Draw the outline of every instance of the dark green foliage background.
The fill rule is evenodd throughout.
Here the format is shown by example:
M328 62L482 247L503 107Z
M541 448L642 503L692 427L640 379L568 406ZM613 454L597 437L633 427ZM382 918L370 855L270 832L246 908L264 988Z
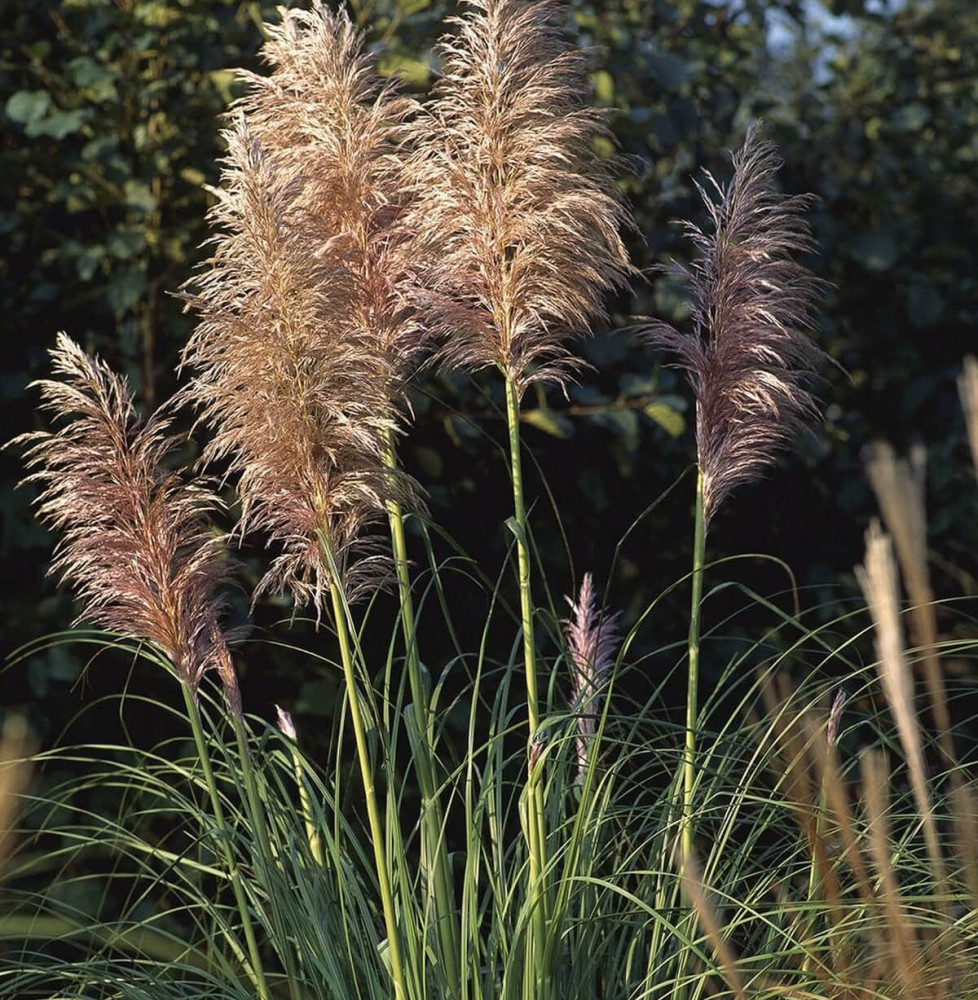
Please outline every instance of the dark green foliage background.
M784 188L820 196L811 216L822 253L812 265L835 286L825 303L820 338L837 365L825 373L826 422L763 483L742 491L717 520L709 556L765 551L786 560L807 590L803 605L825 602L825 616L855 594L849 575L874 506L861 472L861 449L879 435L903 446L918 438L929 447L929 504L936 587L941 595L976 593L976 495L954 383L964 352L978 349L978 10L973 0L709 0L574 0L571 13L582 43L592 46L593 101L606 107L631 170L622 182L639 224L630 239L636 262L646 270L689 251L673 220L703 217L693 181L706 166L722 178L748 121L762 116L785 155ZM27 382L46 373L46 349L61 328L126 372L147 407L167 397L178 383L173 367L190 328L171 292L193 273L220 154L218 116L234 93L229 67L257 68L262 19L274 18L274 4L231 0L18 0L5 6L0 54L3 117L0 141L0 311L5 329L0 401L10 435L36 425ZM665 278L653 276L614 305L613 332L600 331L581 348L594 367L569 394L528 397L526 439L540 468L528 476L536 539L557 596L587 567L608 582L614 545L635 517L689 465L693 454L689 389L663 356L621 330L642 314L682 321L683 295ZM404 461L429 491L431 513L467 550L496 564L504 551L509 504L497 379L430 375L416 385L417 426L403 444ZM10 450L1 455L0 528L5 583L3 638L7 650L70 621L71 600L44 577L52 540L31 521L28 489L15 492L19 460ZM610 580L610 601L633 616L689 567L692 480L687 478L630 536ZM443 0L376 0L353 8L372 45L384 42L383 70L400 73L419 94L436 71L429 51L447 11ZM248 706L269 718L273 699L313 716L329 714L335 697L333 674L312 675L308 663L253 642L241 655ZM0 705L27 705L47 736L79 703L80 652L63 645L0 677ZM651 619L637 648L655 648L684 635L687 595L681 591ZM722 571L767 594L784 591L788 578L774 564L756 559L729 564ZM118 687L120 673L84 675L89 694ZM715 622L739 601L715 597L706 614ZM258 609L261 628L289 612L283 605ZM258 570L258 553L245 551L246 575ZM560 512L561 534L544 480Z

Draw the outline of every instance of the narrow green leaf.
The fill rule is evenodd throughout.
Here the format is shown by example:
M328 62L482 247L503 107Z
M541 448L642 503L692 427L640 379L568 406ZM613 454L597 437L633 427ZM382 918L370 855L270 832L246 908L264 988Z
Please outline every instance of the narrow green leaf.
M522 412L521 417L522 421L552 436L563 439L573 436L574 430L572 420L547 408L536 408Z

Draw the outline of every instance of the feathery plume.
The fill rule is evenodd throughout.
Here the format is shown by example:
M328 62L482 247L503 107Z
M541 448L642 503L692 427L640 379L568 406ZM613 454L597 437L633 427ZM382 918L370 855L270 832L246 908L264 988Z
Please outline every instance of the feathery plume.
M24 479L41 487L36 506L39 519L62 534L50 570L72 586L83 608L77 621L86 620L131 637L152 642L166 654L191 692L196 692L202 675L213 668L219 672L231 711L241 711L236 678L219 620L224 601L216 594L228 571L222 540L211 533L207 515L219 502L200 482L190 482L163 469L163 461L175 442L166 433L169 418L161 410L144 422L137 416L128 384L99 360L91 358L65 334L59 334L52 355L55 380L39 381L43 408L63 424L55 432L32 432L14 440L27 445L26 462L31 474Z
M400 93L396 81L383 81L376 72L374 58L363 51L363 39L345 12L333 13L317 0L310 10L282 10L281 24L266 26L267 38L260 53L273 72L266 77L241 70L238 75L249 91L234 104L265 151L272 155L282 174L302 179L296 199L318 224L323 259L350 282L350 296L337 320L372 336L398 379L406 378L427 342L425 332L403 300L403 287L414 278L417 248L404 219L407 198L402 149L408 119L417 109L416 102Z
M711 232L689 223L683 225L698 253L691 264L671 268L693 291L693 332L684 333L661 321L654 321L641 331L653 342L672 348L691 375L697 407L697 447L704 492L704 514L707 525L725 498L738 486L756 479L803 425L818 412L816 402L805 386L825 355L805 334L813 327L815 303L824 284L793 259L793 254L813 251L814 243L802 214L811 202L810 196L784 197L775 190L774 178L782 162L774 144L761 139L756 124L748 130L742 149L733 156L733 177L725 189L707 172L711 192L696 184L711 219Z
M341 583L350 598L385 581L388 563L364 532L384 515L386 501L418 505L413 482L384 463L395 427L399 392L426 340L400 294L414 264L405 227L398 144L413 103L379 80L348 17L315 4L310 11L283 11L281 25L270 27L262 55L273 69L269 77L240 73L249 90L237 103L218 205L212 211L216 251L188 300L202 320L183 357L198 373L187 392L215 433L204 461L229 460L229 473L238 473L242 510L239 531L260 531L282 550L255 592L289 590L298 604L312 603L319 614L332 583Z
M205 464L228 460L228 474L237 474L241 509L239 532L260 531L281 550L255 592L289 590L299 605L312 602L319 614L334 581L345 587L350 597L378 578L377 558L370 556L364 529L384 513L384 502L391 495L406 499L410 492L406 480L383 466L386 437L393 429L386 401L391 368L368 332L345 321L355 297L354 276L330 257L331 232L306 204L303 179L264 149L241 116L225 134L228 146L219 198L209 217L220 233L211 241L216 248L203 273L195 279L196 293L184 296L201 320L185 351L184 359L197 373L186 392L214 433L203 454Z
M576 602L565 596L571 610L571 617L564 622L571 672L571 688L570 709L578 714L576 748L578 765L577 784L584 784L588 748L595 733L595 719L600 707L600 693L614 665L619 636L617 624L620 613L608 615L597 608L591 573L585 573Z
M458 35L443 37L437 48L444 72L431 101L413 122L418 141L412 165L416 199L409 217L426 252L422 286L414 296L419 313L444 343L439 357L448 366L474 370L495 365L522 391L534 380L564 384L579 364L564 344L570 336L588 331L593 320L604 316L603 295L624 285L632 271L618 230L629 220L615 193L609 166L593 152L592 140L608 134L600 111L585 105L584 53L574 47L559 22L566 8L551 0L467 0L470 11L454 21Z

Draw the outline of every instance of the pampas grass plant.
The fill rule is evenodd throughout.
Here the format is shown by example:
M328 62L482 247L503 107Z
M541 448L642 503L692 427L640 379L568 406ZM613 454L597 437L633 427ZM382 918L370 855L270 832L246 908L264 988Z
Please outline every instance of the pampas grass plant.
M632 276L620 233L629 224L608 163L593 152L605 121L587 105L583 57L564 30L565 9L549 1L479 0L468 5L438 46L443 76L421 105L379 76L350 20L316 3L267 28L267 76L242 74L243 93L230 112L208 260L181 292L198 322L182 361L191 378L172 403L142 419L125 382L62 334L40 402L57 426L21 438L41 520L61 535L53 567L77 595L81 621L107 629L73 637L170 670L185 696L181 711L154 700L160 733L127 727L137 699L124 686L113 702L129 739L38 752L35 786L25 785L24 743L4 729L0 775L0 939L6 940L0 996L149 1000L562 1000L751 997L966 1000L978 989L978 809L973 768L954 740L946 657L975 658L975 640L938 634L927 564L923 492L915 468L881 446L868 468L893 542L874 524L858 575L866 606L790 614L734 581L724 585L773 618L768 631L739 646L701 706L697 688L700 651L738 619L700 627L707 528L734 490L759 477L817 412L810 385L822 356L809 336L819 284L795 257L813 249L802 215L808 202L776 191L777 151L751 127L725 187L708 178L709 229L688 228L698 256L681 270L693 294L692 331L650 323L646 335L677 352L697 398L697 482L685 726L672 725L662 700L671 678L649 670L674 644L640 654L648 630L665 635L658 599L631 624L601 601L585 573L564 622L538 608L521 460L520 401L529 385L564 387L583 371L570 342L605 317L606 298ZM428 535L420 487L400 470L395 442L410 426L406 384L425 359L453 370L496 369L505 386L519 609L510 610L502 580L460 552L442 557ZM175 407L190 403L207 438L201 461L237 491L232 540L258 535L272 552L253 597L281 593L323 625L306 655L344 678L325 761L308 751L301 722L279 707L275 723L243 713L222 596L235 577L225 538L210 522L227 514L200 473L175 471ZM381 632L373 596L395 582L400 606L380 665L360 638ZM456 652L431 684L421 654L434 629L448 633ZM922 724L913 670L923 663L935 736ZM428 565L409 562L405 520L421 525ZM485 618L485 629L467 646L456 601ZM907 649L895 551L912 605ZM968 363L961 396L974 424L974 365ZM14 670L53 640L42 639L12 657ZM444 734L460 717L468 722L454 746ZM23 809L16 838L4 835L17 806Z
M418 242L405 218L410 201L401 151L416 103L400 94L393 82L381 80L358 32L345 14L334 14L317 2L310 11L284 11L281 25L272 29L261 52L272 69L271 75L240 74L248 90L236 106L263 146L289 176L302 179L299 197L319 227L319 256L327 263L328 283L345 287L345 299L331 304L330 324L343 326L360 338L360 348L375 355L379 371L372 376L381 398L370 400L391 418L383 433L381 456L391 478L385 496L400 602L406 664L412 698L418 780L425 803L425 852L437 903L434 918L440 937L441 959L457 974L458 943L454 934L454 888L444 836L429 704L431 693L420 662L405 534L405 508L416 509L419 499L398 469L394 430L409 417L403 386L425 353L431 334L404 300L418 268Z
M27 448L28 481L42 485L37 502L38 516L63 534L51 568L71 584L83 607L80 618L156 646L179 678L247 941L251 979L263 1000L268 990L238 867L228 845L223 813L197 707L198 687L208 670L219 674L229 712L240 735L243 716L237 680L220 617L222 601L218 587L228 575L221 540L210 533L206 516L217 504L216 497L198 482L186 482L164 468L163 461L175 442L165 434L168 418L163 410L144 423L136 415L130 391L124 381L62 334L52 352L54 379L41 382L42 404L63 426L56 432L35 432L17 440Z
M623 285L631 270L619 231L628 218L615 194L609 165L593 153L593 139L608 134L600 113L585 104L584 59L562 28L563 7L548 0L470 0L467 12L454 22L458 34L443 39L437 48L443 75L414 126L418 139L411 169L416 197L410 217L428 254L425 269L413 299L426 324L441 338L440 358L447 367L468 370L495 367L505 379L522 619L530 746L540 727L529 536L521 463L518 410L523 392L532 383L564 385L580 364L569 351L566 341L603 315L604 294ZM539 887L534 917L534 961L538 988L544 990L549 971L540 950L548 919L547 838L541 789L536 768L530 778L528 829L532 882Z
M694 792L699 669L699 636L706 535L711 521L726 498L738 487L757 479L817 412L815 400L806 388L824 355L807 334L813 326L820 283L794 256L815 249L803 213L811 200L804 196L784 197L774 185L780 161L776 148L752 125L739 152L733 156L733 176L724 188L707 172L707 187L697 186L709 215L710 229L684 224L698 255L691 264L673 267L692 295L692 331L681 332L659 320L643 328L645 337L674 351L691 378L696 404L697 474L690 624L688 645L687 730L684 794L684 853L693 851L692 801Z

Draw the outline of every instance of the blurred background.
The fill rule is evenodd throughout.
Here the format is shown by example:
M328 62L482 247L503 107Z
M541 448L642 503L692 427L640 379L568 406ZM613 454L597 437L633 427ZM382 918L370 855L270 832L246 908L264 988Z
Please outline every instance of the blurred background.
M810 266L831 283L817 335L835 364L824 372L825 421L794 448L764 482L737 493L713 525L708 558L766 552L790 567L813 621L830 621L857 600L852 574L875 504L861 470L864 448L875 439L927 445L930 548L938 597L978 592L978 502L955 384L963 355L978 346L978 3L968 0L572 0L569 16L582 45L590 47L592 101L607 109L627 166L621 182L639 225L629 238L635 261L650 277L612 305L612 323L580 346L592 366L568 395L533 393L526 400L525 441L536 459L527 472L535 537L557 611L587 568L628 622L689 569L693 499L691 393L664 353L637 343L627 327L644 314L682 323L686 310L681 290L652 268L690 253L675 220L704 220L693 182L708 168L722 181L748 122L762 117L787 161L780 179L785 191L819 196L810 216L820 249ZM274 3L227 0L22 0L5 5L0 53L0 312L4 332L0 400L5 438L39 425L28 382L47 373L47 349L61 329L126 373L147 410L165 400L181 382L174 368L191 326L171 293L192 275L207 233L204 217L220 170L219 116L236 93L231 67L258 69L263 20L275 18ZM428 374L413 387L416 426L402 443L403 461L427 490L431 517L494 575L511 539L502 525L509 511L499 380ZM72 600L45 576L53 539L33 522L16 449L0 452L0 552L3 564L2 637L4 652L71 622ZM78 645L54 645L0 676L0 706L26 708L44 741L55 737L80 704L127 684L156 685L124 664L89 664ZM239 653L247 707L270 719L274 700L294 709L309 731L335 708L337 673L260 641L290 609L274 602L256 609L254 639ZM438 73L429 50L452 6L439 0L358 0L351 9L373 47L383 47L380 65L420 97ZM760 622L740 591L710 597L707 626L734 615L705 665L707 681ZM789 575L773 560L751 557L724 564L712 580L734 579L790 610ZM662 601L638 637L637 654L685 637L689 594L682 587ZM242 621L263 554L245 547L243 585L234 613ZM485 607L476 591L466 613L463 587L458 612L477 628ZM686 476L633 530L612 559L626 529L686 471ZM293 640L311 647L329 642L298 620ZM439 669L439 640L433 627L427 658ZM969 628L961 616L946 615L945 633Z

